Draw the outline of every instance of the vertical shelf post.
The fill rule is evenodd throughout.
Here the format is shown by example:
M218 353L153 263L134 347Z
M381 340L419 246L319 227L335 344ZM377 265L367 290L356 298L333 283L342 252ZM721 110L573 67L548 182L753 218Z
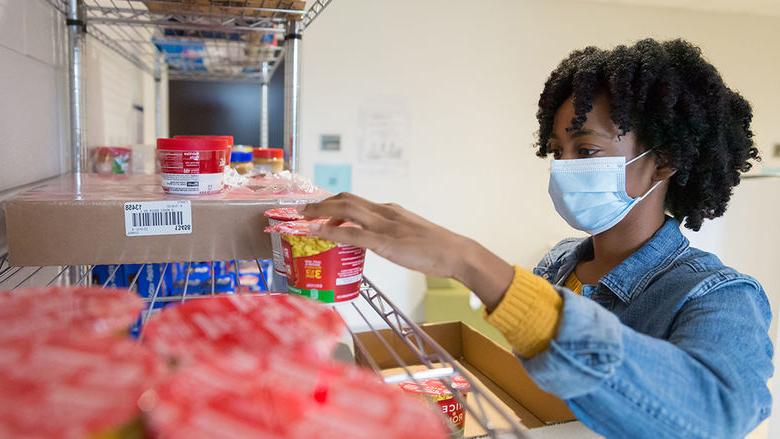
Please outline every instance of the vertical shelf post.
M263 61L261 67L261 80L260 89L261 93L260 100L261 105L260 120L260 146L266 149L269 145L268 137L269 133L269 115L268 108L270 73L268 62Z
M84 132L83 58L84 53L86 24L83 0L68 0L66 24L68 29L69 60L68 64L69 76L69 108L70 130L71 170L74 175L75 191L77 196L81 196L81 173L87 170L85 149ZM68 278L71 285L77 284L82 281L87 274L88 267L82 266L71 266Z
M158 138L163 137L162 132L162 112L161 79L161 66L162 62L160 53L156 53L154 67L154 76L155 118L155 137Z
M300 120L301 48L301 22L296 19L290 19L287 24L285 39L285 77L284 85L285 91L284 136L285 165L291 172L299 172Z

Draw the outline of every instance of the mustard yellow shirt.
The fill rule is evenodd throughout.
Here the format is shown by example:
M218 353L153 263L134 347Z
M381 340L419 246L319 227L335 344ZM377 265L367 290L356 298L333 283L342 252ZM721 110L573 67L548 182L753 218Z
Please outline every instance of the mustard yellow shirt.
M529 271L520 267L515 267L515 274L513 280L500 303L485 319L503 334L513 347L516 353L527 358L531 357L545 350L555 335L560 317L562 305L562 299L549 282L543 278L535 275ZM582 290L582 284L573 272L565 281L565 286L579 295Z

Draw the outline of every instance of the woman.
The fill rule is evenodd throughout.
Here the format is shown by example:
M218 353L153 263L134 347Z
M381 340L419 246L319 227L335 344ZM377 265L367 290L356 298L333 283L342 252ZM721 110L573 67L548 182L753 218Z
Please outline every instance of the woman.
M549 192L557 211L571 226L592 235L589 239L561 241L532 272L509 264L474 241L444 229L396 205L375 204L345 193L304 209L306 216L334 218L313 231L318 236L367 248L396 263L428 274L454 277L476 293L487 307L487 320L503 332L536 383L565 400L577 417L595 432L615 438L642 437L742 437L770 414L771 400L766 383L772 372L772 346L767 333L771 313L765 293L757 281L724 265L713 255L690 247L679 229L680 222L697 231L705 218L721 217L740 177L758 157L750 128L752 113L749 103L725 85L715 68L702 57L699 48L680 40L660 42L651 39L605 51L592 47L571 53L551 74L539 99L537 156L552 156ZM344 220L357 222L362 228L336 227Z

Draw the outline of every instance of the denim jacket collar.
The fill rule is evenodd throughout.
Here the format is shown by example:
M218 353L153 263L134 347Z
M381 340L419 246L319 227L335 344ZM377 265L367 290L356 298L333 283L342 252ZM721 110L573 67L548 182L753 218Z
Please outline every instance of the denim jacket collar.
M679 222L673 218L667 218L665 222L647 242L638 250L614 268L600 280L601 284L613 293L622 301L627 304L646 287L649 282L659 273L664 271L689 245L688 239L684 237L679 229ZM557 277L559 282L564 282L576 266L578 261L592 254L592 237L584 240L564 259Z

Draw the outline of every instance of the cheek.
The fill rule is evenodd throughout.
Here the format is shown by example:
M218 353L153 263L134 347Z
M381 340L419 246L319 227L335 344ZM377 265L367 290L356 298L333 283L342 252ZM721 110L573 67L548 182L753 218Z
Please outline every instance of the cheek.
M652 184L652 177L654 170L654 166L639 166L629 165L626 170L626 192L630 197L635 198L644 194L649 189Z

